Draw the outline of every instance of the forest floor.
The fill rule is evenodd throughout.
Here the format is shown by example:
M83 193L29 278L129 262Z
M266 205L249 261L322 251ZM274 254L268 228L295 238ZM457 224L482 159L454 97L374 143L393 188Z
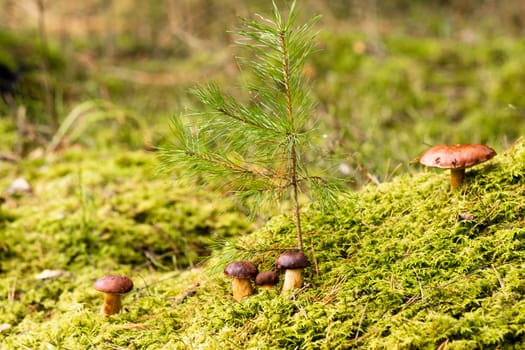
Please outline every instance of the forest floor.
M230 281L222 272L227 261L252 260L262 270L273 269L277 255L294 246L293 219L277 210L264 217L250 217L247 209L225 192L213 191L163 170L156 149L170 141L169 118L199 107L189 88L212 79L238 95L244 72L239 72L230 34L214 41L190 40L168 51L151 52L146 43L119 36L111 53L90 40L61 41L50 20L47 73L31 65L43 58L34 42L35 32L0 30L0 39L17 54L1 56L2 62L15 66L22 52L32 67L19 82L23 96L11 104L0 102L0 154L6 157L0 161L0 349L194 349L357 349L520 349L525 345L524 184L525 165L524 122L525 45L521 37L492 18L506 23L503 10L476 22L460 16L457 8L421 8L414 6L404 20L377 14L355 18L355 27L327 12L319 23L318 50L304 68L318 104L316 115L320 145L341 161L337 170L348 175L348 194L332 212L322 212L314 204L305 211L305 250L313 264L305 272L305 287L293 293L261 290L238 303L232 298ZM447 172L427 171L409 162L433 143L488 143L499 153L494 159L467 172L467 184L458 191L450 192ZM123 300L123 313L109 317L100 316L101 294L92 288L96 278L115 273L131 276L136 286ZM235 21L221 28L223 34L237 25ZM423 26L420 18L430 18Z

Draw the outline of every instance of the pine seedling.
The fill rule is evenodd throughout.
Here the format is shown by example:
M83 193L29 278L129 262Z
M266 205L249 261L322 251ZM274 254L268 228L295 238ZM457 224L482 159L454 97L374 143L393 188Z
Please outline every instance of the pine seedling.
M314 105L307 83L302 74L304 62L313 49L315 34L311 32L317 16L303 25L294 25L297 17L295 0L290 6L287 16L282 16L277 6L273 2L273 18L269 19L259 16L257 20L243 19L237 44L250 54L240 60L241 67L251 72L251 80L243 86L249 97L245 103L231 95L224 93L217 84L211 83L193 90L205 110L188 115L190 122L186 124L182 118L174 118L172 125L177 142L162 151L164 167L182 169L183 174L202 179L221 188L225 188L244 199L250 199L251 208L256 212L282 201L292 200L298 250L303 251L303 237L301 219L300 193L306 193L323 205L334 202L336 189L322 177L309 174L305 155L313 152L312 132L310 128Z

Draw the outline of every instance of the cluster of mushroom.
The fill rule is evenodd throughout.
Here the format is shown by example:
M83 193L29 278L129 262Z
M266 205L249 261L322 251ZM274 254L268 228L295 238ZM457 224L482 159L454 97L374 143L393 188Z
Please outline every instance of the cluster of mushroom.
M253 290L251 280L255 278L255 285L263 289L271 289L275 287L279 281L279 274L275 271L265 271L259 273L257 268L252 262L246 261L236 261L227 265L224 270L225 274L233 278L232 285L234 299L238 301L245 297L253 294ZM130 278L120 275L107 275L107 276L97 279L93 285L94 289L104 293L104 300L101 310L101 314L105 316L109 316L120 312L122 305L121 301L122 295L130 292L133 288L133 282ZM301 252L288 252L280 255L276 262L276 270L285 270L285 278L283 283L282 292L302 287L302 270L310 265L306 256Z
M423 153L418 157L418 161L425 166L447 169L451 170L450 185L452 190L456 189L463 183L465 174L465 169L472 166L482 163L493 158L496 154L495 150L487 146L479 144L456 144L452 145L441 145L432 147Z
M232 285L233 297L237 302L244 298L253 294L252 279L255 279L255 285L264 289L272 289L279 281L279 277L276 271L269 271L259 272L256 266L251 261L235 261L228 264L224 270L225 275L232 277ZM282 289L282 293L302 286L302 270L311 265L304 253L300 251L295 252L287 252L280 255L276 262L276 270L285 270L285 275Z

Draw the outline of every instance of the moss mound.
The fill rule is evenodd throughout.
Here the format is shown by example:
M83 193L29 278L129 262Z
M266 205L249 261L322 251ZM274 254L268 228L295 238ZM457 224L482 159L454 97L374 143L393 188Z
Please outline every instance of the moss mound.
M278 291L260 291L253 296L236 303L231 296L230 282L222 273L224 262L233 259L251 259L262 269L270 268L282 250L293 245L294 239L292 221L285 217L274 218L264 229L238 239L216 251L203 270L166 272L132 264L124 265L120 271L128 272L135 281L136 289L124 299L125 312L105 319L97 313L102 299L90 286L103 269L97 262L103 255L96 255L82 266L79 259L72 272L53 279L38 281L7 273L2 283L6 292L0 301L2 320L12 326L2 332L4 348L106 348L293 349L340 349L353 348L386 349L426 349L523 348L525 341L525 230L523 226L524 208L525 140L520 140L509 150L490 161L467 172L467 183L459 192L449 192L448 173L431 171L397 177L393 181L354 193L335 210L324 214L311 207L305 215L305 245L313 266L306 271L305 288L288 295L280 295ZM14 266L22 252L13 252L10 246L2 251L4 268ZM8 229L19 220L5 224ZM146 214L140 221L148 221Z

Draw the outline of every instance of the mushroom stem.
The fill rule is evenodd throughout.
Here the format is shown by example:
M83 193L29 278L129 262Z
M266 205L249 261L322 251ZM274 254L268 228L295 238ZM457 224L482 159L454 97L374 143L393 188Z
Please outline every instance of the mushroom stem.
M115 314L119 312L121 308L121 295L117 293L105 293L104 296L104 300L101 312L103 315L107 316Z
M458 188L463 182L465 174L465 168L452 168L451 171L451 175L450 180L451 190L454 190Z
M240 301L243 297L249 296L253 294L253 290L249 279L235 278L233 278L232 283L233 296L236 301Z
M271 290L275 287L274 286L269 284L267 285L260 285L259 288L267 290Z
M302 285L302 269L286 269L285 274L284 282L283 283L282 292L286 292L286 291L301 287Z

